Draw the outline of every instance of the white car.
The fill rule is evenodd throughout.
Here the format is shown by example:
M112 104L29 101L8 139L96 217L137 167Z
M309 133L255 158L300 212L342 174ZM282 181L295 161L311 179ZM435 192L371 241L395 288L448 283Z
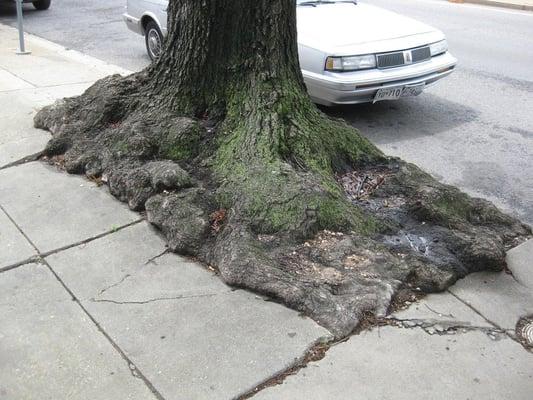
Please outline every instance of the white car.
M317 1L297 0L297 27L300 64L308 92L315 102L324 105L352 104L397 99L402 97L419 95L426 88L453 72L457 61L448 51L445 35L437 29L407 17L364 3L346 0L329 0ZM166 33L168 0L128 0L124 19L131 30L145 36L148 55L153 59L160 54L164 37Z

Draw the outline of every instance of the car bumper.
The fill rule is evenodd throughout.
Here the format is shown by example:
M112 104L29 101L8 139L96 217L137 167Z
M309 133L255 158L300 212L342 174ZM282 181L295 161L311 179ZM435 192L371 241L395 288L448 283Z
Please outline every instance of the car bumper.
M140 19L133 17L127 13L124 13L122 16L128 28L132 31L138 34L143 35L144 35L143 29L141 24Z
M304 78L308 92L313 100L318 104L329 105L354 104L372 102L379 89L399 86L424 84L428 87L452 73L458 61L448 52L444 54L434 57L430 60L416 64L412 64L407 66L387 69L377 69L340 73L329 73L319 74L303 71Z

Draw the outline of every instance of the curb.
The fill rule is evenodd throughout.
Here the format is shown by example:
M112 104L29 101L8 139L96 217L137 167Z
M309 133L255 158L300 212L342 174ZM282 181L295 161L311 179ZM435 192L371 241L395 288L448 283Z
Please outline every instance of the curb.
M533 5L529 5L513 3L505 2L494 0L448 0L449 2L462 4L463 3L467 3L490 6L499 7L517 10L528 11L533 11Z

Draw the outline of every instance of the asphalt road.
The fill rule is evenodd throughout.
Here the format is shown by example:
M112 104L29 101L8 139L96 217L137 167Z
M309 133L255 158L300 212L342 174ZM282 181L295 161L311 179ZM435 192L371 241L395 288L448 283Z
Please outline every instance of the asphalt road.
M366 0L371 3L408 15L437 27L447 33L452 53L460 59L460 66L453 75L418 97L391 102L331 109L326 112L346 119L388 154L398 156L417 164L444 182L458 186L473 195L484 197L533 225L533 13L435 0ZM31 5L26 5L25 24L27 31L50 40L132 70L142 69L148 62L142 38L128 31L120 18L126 0L54 0L51 10L43 12L34 11ZM14 25L15 9L11 4L0 4L0 22Z

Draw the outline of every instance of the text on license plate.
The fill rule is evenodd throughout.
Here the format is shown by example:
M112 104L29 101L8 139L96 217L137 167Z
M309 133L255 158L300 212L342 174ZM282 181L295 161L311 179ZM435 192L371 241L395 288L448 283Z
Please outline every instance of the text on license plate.
M423 90L425 86L423 83L419 85L403 86L398 86L390 88L383 88L378 90L374 98L374 103L378 101L387 100L393 100L398 99L402 97L416 96L420 94Z

